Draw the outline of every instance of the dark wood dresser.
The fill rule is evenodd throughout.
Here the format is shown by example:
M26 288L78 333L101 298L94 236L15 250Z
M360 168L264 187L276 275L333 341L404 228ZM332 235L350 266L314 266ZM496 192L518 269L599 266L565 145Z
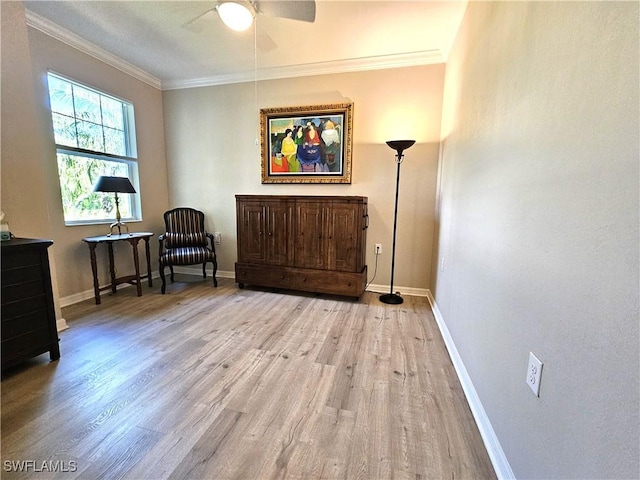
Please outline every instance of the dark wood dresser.
M54 243L50 240L15 238L0 243L1 263L1 366L3 370L25 360L49 351L51 360L57 360L60 356L48 255L48 247Z
M364 292L367 279L367 268L365 263L366 243L366 232L368 225L367 198L352 196L284 196L236 195L238 260L235 266L236 281L242 289L245 284L358 297Z

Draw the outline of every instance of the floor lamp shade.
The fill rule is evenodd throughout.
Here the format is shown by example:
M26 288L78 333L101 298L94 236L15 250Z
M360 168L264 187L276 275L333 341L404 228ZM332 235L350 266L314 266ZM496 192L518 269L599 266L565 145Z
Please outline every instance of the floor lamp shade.
M400 174L400 166L404 158L403 151L409 148L415 144L415 140L394 140L386 142L388 146L396 151L396 155L395 159L397 166L396 184L393 231L392 258L390 285L390 292L379 297L380 301L387 304L399 304L403 303L403 298L398 294L393 292L395 262L396 240L397 224L398 198Z
M121 233L122 226L126 228L128 233L128 228L124 222L121 222L121 216L119 208L119 202L118 193L136 193L135 189L127 177L100 176L94 187L95 192L115 193L116 213L116 222L110 225L110 231L109 236L113 234L113 229L117 227L119 236Z

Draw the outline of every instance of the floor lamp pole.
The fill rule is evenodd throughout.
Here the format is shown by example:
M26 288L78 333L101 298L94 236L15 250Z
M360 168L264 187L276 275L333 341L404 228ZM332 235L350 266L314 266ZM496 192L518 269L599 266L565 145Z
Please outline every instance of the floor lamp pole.
M398 205L400 172L400 167L404 157L403 151L413 145L416 142L413 140L402 140L398 141L390 141L386 143L397 152L395 159L397 166L396 184L393 231L391 273L390 284L390 290L389 294L384 294L379 297L380 301L387 304L403 304L403 298L399 295L394 293L393 289L395 266L396 242Z

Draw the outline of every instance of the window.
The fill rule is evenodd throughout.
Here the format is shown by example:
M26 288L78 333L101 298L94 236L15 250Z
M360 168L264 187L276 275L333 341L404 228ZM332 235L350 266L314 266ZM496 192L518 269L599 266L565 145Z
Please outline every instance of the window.
M115 215L115 196L109 193L93 192L93 186L100 175L127 176L136 187L137 169L133 105L129 103L52 73L48 73L48 81L52 120L57 153L57 160L65 222L66 225L113 222ZM139 194L123 194L119 196L122 220L140 220Z

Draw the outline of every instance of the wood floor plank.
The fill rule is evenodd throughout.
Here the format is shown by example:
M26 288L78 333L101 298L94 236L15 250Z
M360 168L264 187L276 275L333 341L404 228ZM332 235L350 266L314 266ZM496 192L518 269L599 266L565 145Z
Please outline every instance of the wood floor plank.
M70 328L61 333L61 360L50 363L44 355L2 374L2 463L29 460L59 462L59 466L75 465L74 472L4 471L6 478L238 479L391 479L496 478L426 298L406 296L403 305L384 305L368 291L357 301L337 297L254 288L238 289L230 279L220 279L218 289L206 281L176 274L176 282L168 285L166 296L146 286L140 298L133 289L121 289L114 295L104 295L100 307L88 300L62 310Z

